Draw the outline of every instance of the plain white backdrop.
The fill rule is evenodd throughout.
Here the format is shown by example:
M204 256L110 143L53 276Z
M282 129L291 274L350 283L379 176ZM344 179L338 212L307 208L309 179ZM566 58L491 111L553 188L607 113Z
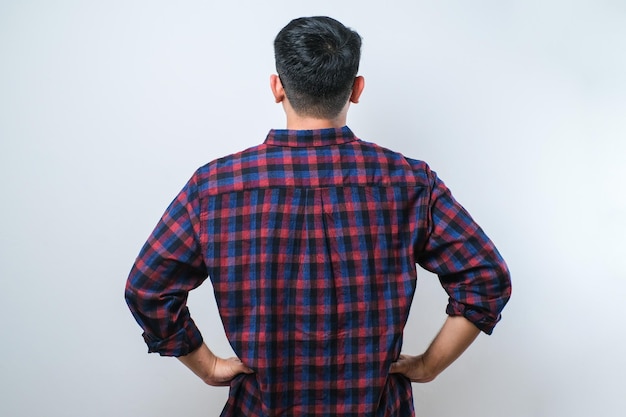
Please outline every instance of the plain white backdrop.
M270 128L285 126L281 107L273 103L268 76L274 71L272 44L275 34L293 17L328 14L360 32L363 38L362 74L367 80L361 103L353 107L347 122L359 137L429 162L497 244L512 270L514 295L492 337L482 335L467 353L433 383L413 386L418 416L519 417L615 417L625 415L625 360L626 244L626 3L620 0L554 1L327 1L158 1L0 0L0 405L0 415L68 417L218 416L228 389L207 387L175 359L150 355L123 300L123 285L135 257L164 209L197 167L211 160L262 142ZM421 271L416 298L405 337L405 352L420 353L443 322L446 297L434 276ZM230 355L208 282L190 295L190 308L208 343L219 355Z

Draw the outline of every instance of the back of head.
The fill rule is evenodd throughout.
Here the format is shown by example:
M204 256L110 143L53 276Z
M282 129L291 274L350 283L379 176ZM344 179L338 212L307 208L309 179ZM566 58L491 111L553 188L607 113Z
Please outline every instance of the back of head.
M276 68L290 104L298 114L318 118L333 118L339 114L349 99L354 81L358 71L360 57L361 39L359 34L330 17L307 17L293 20L279 32L274 42Z

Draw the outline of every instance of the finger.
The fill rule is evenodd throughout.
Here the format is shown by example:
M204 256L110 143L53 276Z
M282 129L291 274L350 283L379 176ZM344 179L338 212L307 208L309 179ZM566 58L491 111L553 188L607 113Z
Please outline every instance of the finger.
M229 361L233 362L233 365L235 365L236 371L238 373L243 373L250 374L255 372L250 368L245 365L240 359L236 357L231 357L233 358L229 358Z
M392 362L389 372L392 373L402 373L403 369L403 367L402 363L398 362L394 362L393 364Z

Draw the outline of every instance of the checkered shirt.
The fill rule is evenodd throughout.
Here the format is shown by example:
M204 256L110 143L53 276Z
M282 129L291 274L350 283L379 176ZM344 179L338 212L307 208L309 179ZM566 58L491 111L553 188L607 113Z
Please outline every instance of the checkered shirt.
M143 332L149 351L171 356L186 355L200 346L203 340L186 307L187 294L210 276L226 334L237 356L256 373L239 375L231 382L229 398L221 416L414 416L411 382L400 374L389 374L390 364L400 356L402 337L416 286L416 263L437 274L449 296L448 315L463 315L486 333L491 333L510 294L510 280L507 266L487 236L425 163L358 139L347 126L336 130L271 130L263 144L214 161L198 169L166 211L137 258L127 282L126 299Z

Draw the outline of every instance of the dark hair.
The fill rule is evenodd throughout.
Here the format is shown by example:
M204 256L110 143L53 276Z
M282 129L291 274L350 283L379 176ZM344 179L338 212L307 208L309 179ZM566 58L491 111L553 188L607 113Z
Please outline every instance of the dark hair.
M361 44L361 36L331 17L318 17L295 18L279 32L274 42L276 68L289 102L297 113L320 118L333 118L340 113L350 96L359 65Z

